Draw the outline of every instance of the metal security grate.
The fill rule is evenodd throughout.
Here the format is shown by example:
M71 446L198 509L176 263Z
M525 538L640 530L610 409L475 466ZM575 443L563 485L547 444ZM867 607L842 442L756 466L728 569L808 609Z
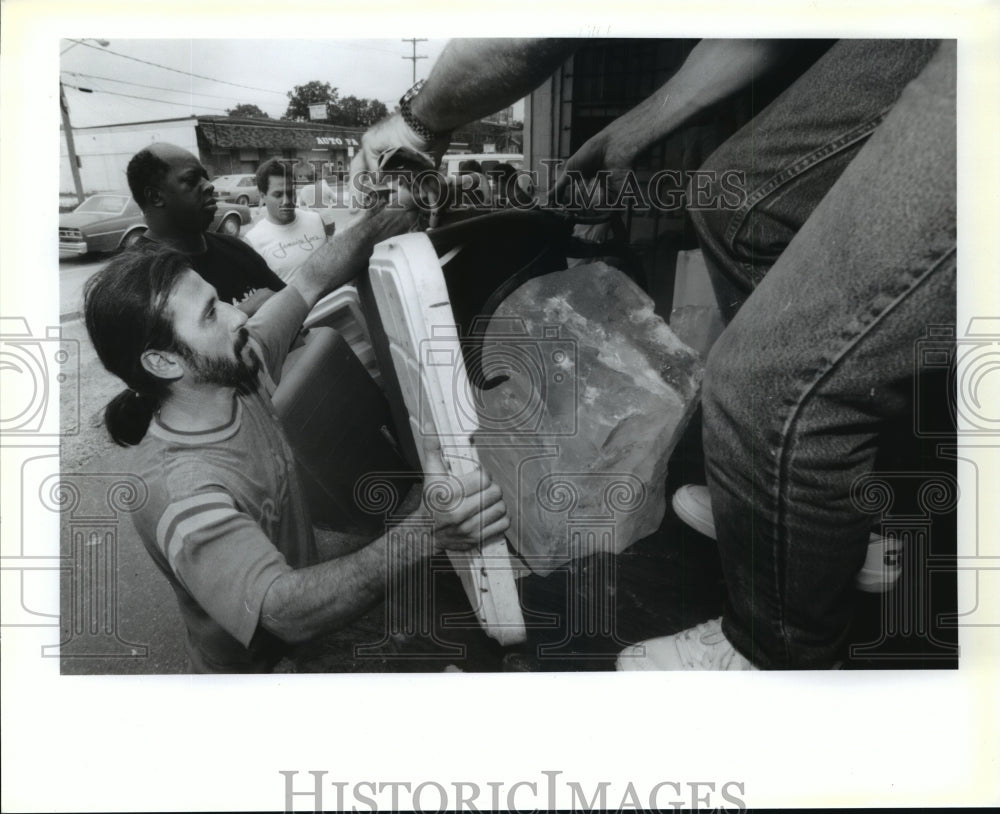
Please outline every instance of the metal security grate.
M577 51L568 69L564 68L561 78L561 123L563 131L560 146L566 156L572 154L592 136L654 92L677 70L698 40L637 40L605 40L585 45ZM678 185L677 207L665 211L656 207L644 211L630 210L623 215L630 244L641 260L645 273L644 286L657 301L668 300L673 286L673 267L678 249L691 247L693 236L686 234L684 214ZM660 169L688 170L696 168L707 152L691 149L692 138L704 140L705 133L699 128L686 130L658 142L638 157L634 168L640 184L645 188L653 174Z

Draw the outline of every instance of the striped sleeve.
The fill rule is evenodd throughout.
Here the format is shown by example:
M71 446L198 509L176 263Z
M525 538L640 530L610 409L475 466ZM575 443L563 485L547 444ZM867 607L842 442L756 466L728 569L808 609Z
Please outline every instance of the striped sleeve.
M292 570L285 559L250 516L238 509L230 495L222 491L204 491L169 503L156 526L156 544L175 576L209 616L245 646L249 645L258 625L264 596L275 579Z

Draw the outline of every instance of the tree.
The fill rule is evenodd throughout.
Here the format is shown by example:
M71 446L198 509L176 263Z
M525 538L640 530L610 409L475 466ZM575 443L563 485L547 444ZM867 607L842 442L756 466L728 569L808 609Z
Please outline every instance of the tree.
M306 121L310 119L309 106L315 104L326 104L326 121L335 125L366 128L388 115L388 110L383 103L375 99L359 98L353 95L340 98L338 89L328 83L314 80L304 85L296 86L288 93L289 103L283 119L297 121Z
M256 104L240 103L233 108L226 110L227 115L231 117L248 118L261 118L266 119L270 118L268 114L260 109Z
M359 98L352 95L342 99L339 104L338 120L333 123L367 128L388 115L388 110L382 102L372 99Z
M329 82L320 82L315 80L303 85L298 85L288 92L289 104L282 119L297 121L309 121L309 105L325 103L327 107L327 118L331 119L331 113L335 112L339 101L337 89L332 87Z

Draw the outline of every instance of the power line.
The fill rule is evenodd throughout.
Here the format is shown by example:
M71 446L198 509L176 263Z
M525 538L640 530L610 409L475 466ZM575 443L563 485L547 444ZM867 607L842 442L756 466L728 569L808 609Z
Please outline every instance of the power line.
M285 92L251 86L244 85L193 73L121 53L80 40L72 40L76 43L92 48L100 52L114 55L126 59L192 77L246 89L286 96Z
M83 88L65 83L63 83L63 87L74 89L86 93L101 93L123 97L124 98L141 100L164 104L186 107L197 107L208 110L224 113L226 110L209 106L180 102L173 102L160 99L155 99L148 97L120 93L107 90Z
M112 82L136 86L146 88L152 90L159 90L177 93L186 93L192 95L199 95L208 98L218 99L234 103L232 96L222 96L195 92L183 89L178 89L156 86L151 86L143 83L139 83L102 76L70 71L63 71L63 73L73 76Z
M413 56L403 56L402 59L407 60L411 60L413 64L413 78L412 83L416 84L416 64L418 59L427 59L427 55L417 55L416 51L417 43L423 41L427 41L426 38L404 38L400 41L412 43L413 52Z

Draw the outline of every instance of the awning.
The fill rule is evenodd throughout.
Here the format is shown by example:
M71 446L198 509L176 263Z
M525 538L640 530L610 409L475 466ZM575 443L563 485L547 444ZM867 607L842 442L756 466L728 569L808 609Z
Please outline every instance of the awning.
M263 123L253 120L228 120L224 117L199 117L197 128L201 137L214 149L224 150L246 148L254 148L276 150L308 150L325 149L336 150L359 145L361 131L291 122L273 122Z

